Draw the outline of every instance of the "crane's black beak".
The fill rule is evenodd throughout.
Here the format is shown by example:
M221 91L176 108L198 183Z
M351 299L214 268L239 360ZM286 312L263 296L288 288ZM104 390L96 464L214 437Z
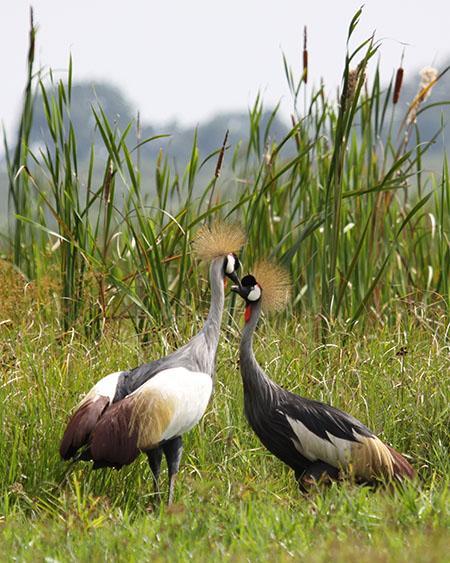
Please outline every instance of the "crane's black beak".
M227 274L227 275L236 285L234 285L231 287L232 291L234 287L242 288L241 282L238 276L236 271L234 271L230 274Z
M248 292L248 288L243 287L239 280L239 285L235 285L231 286L230 290L238 294L241 298L246 299Z

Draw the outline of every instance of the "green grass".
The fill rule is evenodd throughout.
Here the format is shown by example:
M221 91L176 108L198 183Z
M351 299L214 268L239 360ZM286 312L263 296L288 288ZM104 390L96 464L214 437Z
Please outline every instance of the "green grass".
M416 320L399 319L397 328L374 328L367 335L349 334L344 348L339 330L325 347L317 342L317 323L301 317L262 323L255 343L258 357L272 377L293 391L334 404L361 419L384 439L409 456L419 475L418 482L397 491L375 491L346 484L311 492L307 497L299 493L292 472L260 446L243 418L241 382L237 362L239 330L233 321L220 340L216 390L203 421L185 438L185 451L176 492L176 506L149 512L152 499L151 476L144 456L124 471L92 471L86 463L68 469L58 456L58 443L70 410L96 379L106 374L161 355L187 339L201 325L202 317L186 314L178 329L155 330L151 342L143 349L130 327L113 323L96 345L77 333L63 337L59 327L34 310L1 327L0 403L6 407L1 411L0 460L0 549L4 558L21 560L98 561L184 560L243 559L257 560L303 558L308 560L377 561L445 561L450 520L448 481L450 470L448 426L450 397L448 327L441 319ZM395 353L404 345L409 352L403 359Z

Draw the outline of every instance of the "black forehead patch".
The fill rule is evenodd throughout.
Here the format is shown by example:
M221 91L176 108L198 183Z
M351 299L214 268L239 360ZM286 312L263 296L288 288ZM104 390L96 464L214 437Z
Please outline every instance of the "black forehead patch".
M257 283L255 278L253 275L249 274L248 274L241 279L241 284L244 286L249 287L253 287Z

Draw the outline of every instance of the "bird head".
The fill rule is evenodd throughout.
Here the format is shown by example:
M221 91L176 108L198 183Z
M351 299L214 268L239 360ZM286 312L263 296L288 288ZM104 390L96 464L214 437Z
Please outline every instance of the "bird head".
M198 258L208 261L215 261L219 267L222 263L222 268L224 283L228 277L236 284L240 284L237 272L240 267L240 262L236 254L245 242L245 235L240 226L234 223L227 223L218 221L209 226L204 226L199 230L193 244L194 251Z
M261 302L262 311L269 312L283 309L287 304L289 300L291 292L291 284L288 272L283 268L269 261L265 260L258 263L254 266L253 274L249 274L243 277L240 284L232 286L231 290L241 296L246 303L245 316L246 323L251 317L251 313L256 304Z
M241 297L242 297L247 304L255 303L260 300L262 295L262 291L254 276L249 274L242 278L239 284L231 286L231 290L236 293Z
M241 285L241 281L239 279L237 272L240 269L241 265L239 260L235 253L228 253L224 260L223 268L224 274L224 279L226 275L226 277L230 278L235 284Z

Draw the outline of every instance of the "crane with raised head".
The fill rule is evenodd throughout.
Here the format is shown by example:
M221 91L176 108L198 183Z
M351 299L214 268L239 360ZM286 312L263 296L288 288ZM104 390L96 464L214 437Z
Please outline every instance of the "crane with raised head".
M133 369L112 373L99 380L77 406L67 425L60 446L60 455L65 459L92 461L94 468L109 467L120 468L133 462L141 452L146 452L153 477L154 487L159 499L159 477L163 453L167 461L169 478L168 505L173 501L175 478L179 468L182 451L182 435L195 426L203 416L212 394L216 354L224 305L224 285L227 277L239 284L237 273L240 263L236 255L246 239L239 226L233 224L217 223L201 228L194 242L194 251L199 258L210 262L209 275L211 298L209 313L203 327L188 343L165 357L151 361Z
M359 420L335 407L297 395L283 388L270 379L258 363L253 352L252 339L262 311L269 312L284 308L289 300L291 289L289 276L284 269L268 261L262 261L254 267L254 275L245 275L239 284L231 288L245 300L245 321L240 344L240 367L243 384L245 415L251 427L265 447L272 453L294 470L297 481L303 490L313 482L337 480L348 474L355 482L364 483L410 479L416 474L408 461L394 449L382 441Z

